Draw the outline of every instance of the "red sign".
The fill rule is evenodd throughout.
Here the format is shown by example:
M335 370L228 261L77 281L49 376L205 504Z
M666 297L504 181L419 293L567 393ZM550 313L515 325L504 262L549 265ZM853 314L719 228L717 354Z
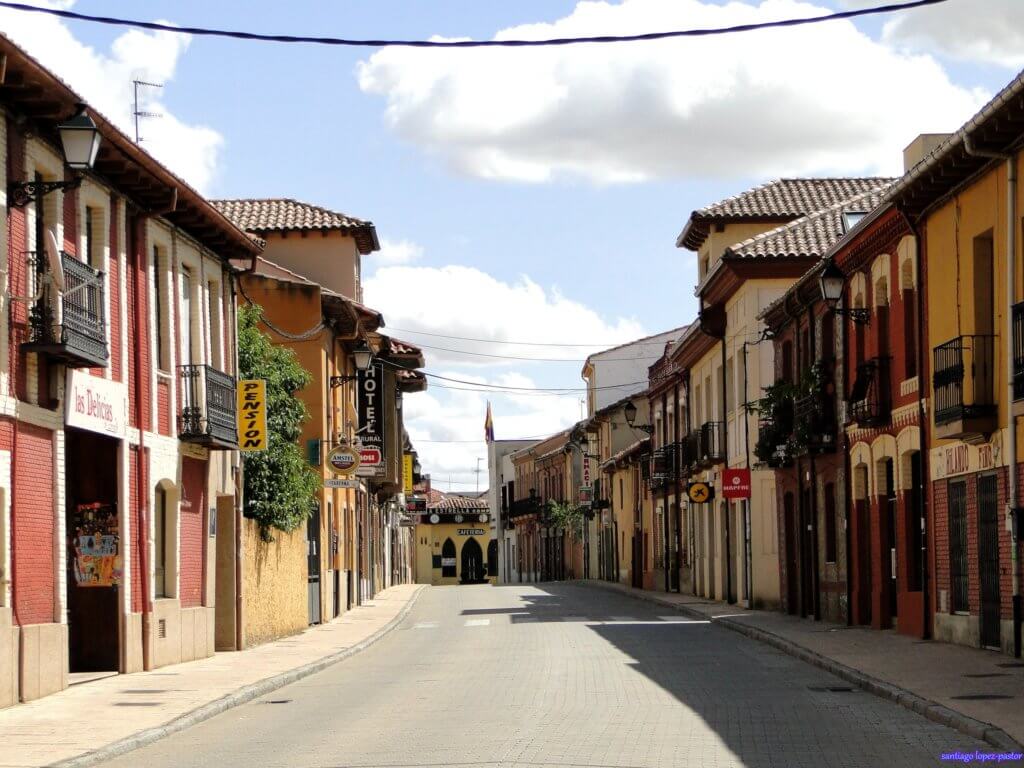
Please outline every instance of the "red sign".
M747 499L751 497L751 477L749 469L740 469L726 468L723 473L722 484L722 493L724 498L735 499Z
M360 468L375 469L381 465L382 461L382 455L379 448L371 447L361 447L359 450Z

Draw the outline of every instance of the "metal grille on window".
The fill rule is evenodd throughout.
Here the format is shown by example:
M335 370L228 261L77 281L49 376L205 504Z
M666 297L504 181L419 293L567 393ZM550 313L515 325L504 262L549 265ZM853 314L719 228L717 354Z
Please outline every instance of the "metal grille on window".
M948 484L949 534L950 572L952 608L954 612L967 611L969 606L968 595L969 574L968 569L967 536L967 513L966 482L956 482Z

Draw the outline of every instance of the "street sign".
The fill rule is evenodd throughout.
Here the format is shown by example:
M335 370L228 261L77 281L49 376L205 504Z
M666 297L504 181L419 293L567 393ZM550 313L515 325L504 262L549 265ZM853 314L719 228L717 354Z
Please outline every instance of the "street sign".
M324 480L324 487L332 489L354 489L359 487L359 482L353 479L339 478L330 478Z
M358 468L360 464L360 455L355 449L347 445L340 445L333 448L327 457L327 462L334 473L344 476L348 476L354 473Z
M703 503L711 501L714 497L714 490L712 486L705 482L693 482L688 485L688 497L692 503Z
M723 497L729 499L747 499L751 497L751 477L750 470L745 468L739 469L728 468L723 471L722 486Z

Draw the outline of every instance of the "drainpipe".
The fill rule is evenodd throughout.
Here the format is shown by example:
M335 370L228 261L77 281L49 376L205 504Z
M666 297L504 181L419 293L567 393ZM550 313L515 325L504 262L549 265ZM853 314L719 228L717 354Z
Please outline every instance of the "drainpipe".
M816 465L813 450L809 450L810 478L810 507L812 534L811 556L812 560L812 578L814 619L821 621L821 598L818 515L817 500L817 486ZM811 361L811 366L815 366L816 348L815 318L811 305L808 305L806 310L808 321L810 349L805 352Z
M728 387L727 376L727 335L724 330L721 342L722 374L722 385L720 410L721 420L721 447L724 453L723 466L723 475L728 466L727 400L727 391ZM732 601L732 564L733 560L731 528L731 506L726 500L724 516L726 558L725 563L725 576L726 580L725 601L731 605Z
M963 138L965 151L970 155L1005 160L1007 173L1007 202L1006 317L1004 346L1006 351L1007 393L1006 399L1008 431L1007 439L1008 469L1007 487L1008 491L1008 512L1011 517L1011 542L1012 614L1014 650L1015 657L1021 657L1021 625L1023 600L1020 591L1019 530L1017 464L1016 418L1013 413L1014 393L1013 383L1014 369L1012 309L1015 301L1016 218L1017 200L1017 177L1016 154L989 151L976 148L970 134L964 133Z

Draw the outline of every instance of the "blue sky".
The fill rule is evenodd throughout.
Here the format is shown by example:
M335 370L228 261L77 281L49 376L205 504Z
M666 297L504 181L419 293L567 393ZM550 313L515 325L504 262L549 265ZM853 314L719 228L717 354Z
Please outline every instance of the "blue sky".
M528 49L499 55L388 51L372 59L373 50L254 43L202 38L154 45L136 35L127 46L124 30L71 22L63 25L95 61L95 71L52 51L52 23L0 14L0 26L98 103L125 114L131 72L167 80L153 107L169 116L143 126L154 151L211 197L295 197L373 220L386 244L386 258L367 260L368 297L395 327L515 341L611 343L685 324L694 317L694 258L673 243L691 210L775 176L898 171L899 149L921 131L954 129L1019 69L1024 2L986 0L986 15L967 0L950 0L946 5L914 12L897 26L876 19L841 28L807 27L778 38L762 32L743 40L613 47L547 56ZM710 19L771 18L870 3L856 0L810 4L786 0L726 4L693 0L632 0L578 5L574 0L518 0L514 4L473 0L322 2L77 0L76 11L257 31L366 37L489 37L512 26L543 23L568 34L702 25ZM482 444L429 442L480 438L485 396L436 388L409 402L410 427L427 469L445 486L473 489ZM580 386L579 364L497 361L427 350L428 368L448 375L527 386ZM577 397L493 396L498 437L554 432L580 413ZM595 349L472 344L395 332L411 341L509 355L578 358ZM204 148L201 161L189 156L193 144Z

